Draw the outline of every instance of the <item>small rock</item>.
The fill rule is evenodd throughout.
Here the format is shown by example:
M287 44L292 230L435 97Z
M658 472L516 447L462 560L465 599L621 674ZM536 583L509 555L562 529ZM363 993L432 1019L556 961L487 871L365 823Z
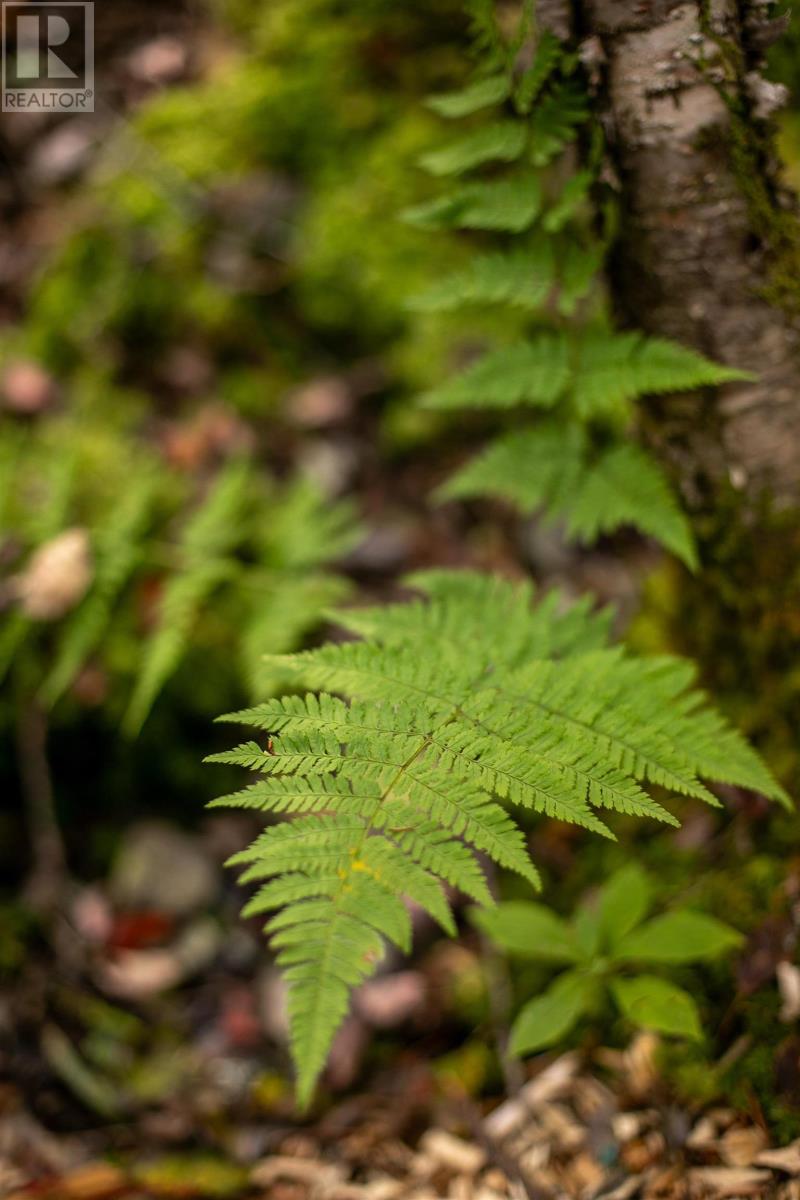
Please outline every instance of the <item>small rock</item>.
M403 568L411 558L414 530L407 521L398 520L374 526L368 531L366 536L346 557L344 561L346 567L353 571L395 572Z
M136 49L128 56L127 67L130 74L136 80L150 84L164 84L180 79L186 72L188 57L186 45L174 37L166 35L147 42Z
M98 130L94 118L90 121L83 121L75 117L59 125L36 145L28 164L28 171L35 183L43 187L50 187L65 183L79 175L88 166L98 135Z
M134 909L141 908L165 912L177 917L184 916L210 905L217 895L220 878L219 870L209 859L200 840L164 822L154 820L141 823L131 828L125 837L113 869L110 885L112 897L121 906Z
M424 977L417 971L408 970L398 972L368 981L359 988L355 998L355 1006L358 1013L368 1024L378 1029L390 1029L405 1022L423 1007L428 992Z
M24 572L13 581L14 591L24 614L33 620L52 621L60 619L83 599L92 581L92 562L89 536L85 529L75 528L66 531L40 546L33 554Z
M54 378L41 366L36 362L22 360L10 363L3 374L1 387L4 404L7 409L20 415L34 415L49 407L57 397L57 387Z
M71 911L72 922L79 935L92 944L102 945L107 942L113 927L113 917L105 894L98 887L84 887L79 891L72 904Z
M293 393L289 401L289 414L294 423L305 428L321 428L344 421L352 413L353 397L350 389L343 379L336 377L324 377L313 380Z
M210 965L219 949L221 933L217 924L209 919L202 918L190 924L184 932L170 947L161 949L127 950L118 953L115 958L103 964L100 970L101 983L105 990L115 995L130 999L141 999L173 988Z
M332 497L342 494L352 482L359 465L359 447L351 440L342 438L326 439L308 439L299 451L297 464L299 472L314 483L323 494Z

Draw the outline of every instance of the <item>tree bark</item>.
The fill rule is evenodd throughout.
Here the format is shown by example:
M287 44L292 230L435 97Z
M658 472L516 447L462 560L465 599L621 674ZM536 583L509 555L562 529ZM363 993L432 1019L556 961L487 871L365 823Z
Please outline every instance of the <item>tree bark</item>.
M778 275L790 280L799 260L797 224L774 180L765 110L779 99L779 89L763 80L756 70L761 46L769 32L764 0L585 0L576 7L580 36L600 42L605 60L610 140L621 182L623 232L614 266L616 298L629 324L692 346L716 360L755 374L755 382L726 386L713 396L674 398L659 408L659 438L676 461L677 474L697 499L705 483L726 480L752 498L767 492L780 503L793 504L800 498L800 327L787 290L779 297Z

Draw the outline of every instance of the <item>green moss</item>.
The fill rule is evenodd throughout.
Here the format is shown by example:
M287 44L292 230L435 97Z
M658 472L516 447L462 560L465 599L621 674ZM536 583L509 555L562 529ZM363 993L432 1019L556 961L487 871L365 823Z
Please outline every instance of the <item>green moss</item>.
M800 314L800 226L794 212L788 211L779 204L776 193L774 129L773 124L755 119L747 87L748 65L741 44L714 31L710 1L705 0L701 6L701 28L708 39L714 43L717 53L715 68L722 68L724 79L721 83L709 73L708 78L726 104L729 114L728 146L731 166L739 189L746 201L752 232L768 251L768 279L763 290L764 299L794 316ZM710 64L704 63L703 68L707 71Z

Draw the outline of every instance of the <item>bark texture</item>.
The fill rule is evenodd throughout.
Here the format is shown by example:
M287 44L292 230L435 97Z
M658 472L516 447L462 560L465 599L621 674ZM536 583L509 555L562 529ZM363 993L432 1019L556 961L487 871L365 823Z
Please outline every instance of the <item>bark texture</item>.
M671 402L660 416L670 444L680 459L680 476L693 468L716 481L723 477L752 496L765 490L784 503L800 499L800 323L790 310L766 299L782 247L769 244L770 204L777 231L793 221L771 180L763 116L778 96L755 69L767 22L765 4L713 0L584 0L579 8L580 35L601 41L606 61L610 127L625 211L616 282L618 296L631 324L691 345L719 361L757 374L757 382L727 386L713 399L695 397Z

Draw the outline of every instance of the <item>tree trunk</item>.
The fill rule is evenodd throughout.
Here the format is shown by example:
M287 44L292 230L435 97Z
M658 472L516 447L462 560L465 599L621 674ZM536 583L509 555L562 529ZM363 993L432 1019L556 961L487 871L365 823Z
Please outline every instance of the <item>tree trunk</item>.
M720 362L754 373L756 381L724 387L715 396L674 398L658 409L659 438L675 461L681 482L697 500L703 480L715 489L723 479L753 498L764 493L790 505L800 497L800 297L798 224L775 184L765 118L783 90L764 81L756 71L760 50L770 31L763 0L608 0L585 0L576 9L580 36L601 44L605 61L611 144L620 176L623 211L623 234L614 266L616 299L629 324L692 346Z

